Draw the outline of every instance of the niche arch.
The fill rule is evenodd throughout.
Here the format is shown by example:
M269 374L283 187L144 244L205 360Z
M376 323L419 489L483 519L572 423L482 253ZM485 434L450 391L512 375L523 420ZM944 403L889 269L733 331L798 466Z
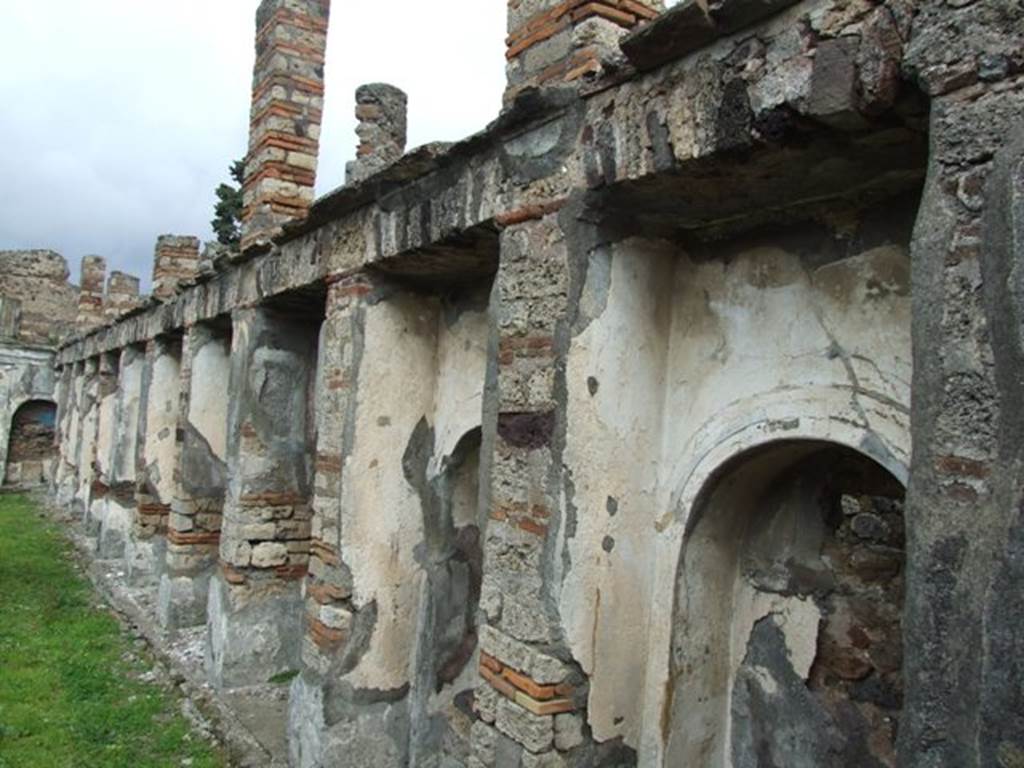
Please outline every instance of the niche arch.
M677 694L673 687L679 680L679 659L673 659L673 650L677 645L677 608L684 594L678 589L688 550L707 515L704 507L722 479L753 456L804 446L828 447L868 463L892 481L891 489L902 494L906 484L910 446L909 431L898 430L879 451L879 437L868 427L830 414L822 407L795 418L791 407L779 409L763 402L764 407L732 420L728 428L702 439L702 451L674 476L680 480L668 500L669 511L655 523L656 532L652 582L654 596L649 626L642 733L639 752L642 763L663 766L684 764L672 753L673 707ZM699 765L730 765L720 747ZM730 734L719 734L720 744ZM815 402L809 395L804 403Z
M12 411L9 427L4 480L6 484L38 485L49 479L49 464L57 457L56 432L57 405L53 400L43 397L32 396L22 399Z

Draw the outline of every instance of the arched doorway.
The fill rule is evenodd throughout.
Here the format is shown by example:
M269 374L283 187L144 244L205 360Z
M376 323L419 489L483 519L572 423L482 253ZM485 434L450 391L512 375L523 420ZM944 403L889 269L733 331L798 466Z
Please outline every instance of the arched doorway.
M724 464L704 486L692 511L677 576L666 722L666 765L747 767L846 765L867 767L896 765L893 748L902 700L902 628L904 542L903 485L877 463L851 448L816 440L778 441L749 451Z
M4 481L6 485L34 486L46 483L51 475L53 462L57 454L55 439L56 423L56 405L51 400L28 400L16 410L12 418L9 439Z

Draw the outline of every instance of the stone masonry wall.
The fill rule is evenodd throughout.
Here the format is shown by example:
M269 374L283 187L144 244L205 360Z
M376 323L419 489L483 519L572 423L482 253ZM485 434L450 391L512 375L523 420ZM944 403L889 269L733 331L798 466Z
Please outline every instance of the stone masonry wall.
M18 323L12 330L14 338L27 344L54 345L71 331L76 318L77 291L69 282L69 270L63 257L52 251L0 251L0 294L4 299L18 302Z

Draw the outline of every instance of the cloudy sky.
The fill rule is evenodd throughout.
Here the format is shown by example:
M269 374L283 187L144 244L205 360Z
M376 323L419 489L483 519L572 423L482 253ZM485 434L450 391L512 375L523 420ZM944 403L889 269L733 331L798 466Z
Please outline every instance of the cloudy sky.
M108 267L138 274L148 288L154 242L159 233L194 234L208 240L217 183L228 180L228 165L246 150L256 0L46 0L0 0L0 175L5 193L0 208L0 248L50 248L63 253L77 282L80 257L93 252L107 257ZM409 93L409 148L430 141L458 139L483 127L498 114L504 82L504 0L375 0L334 0L327 53L325 114L318 181L319 195L342 183L345 163L355 153L354 89L362 83L386 80Z

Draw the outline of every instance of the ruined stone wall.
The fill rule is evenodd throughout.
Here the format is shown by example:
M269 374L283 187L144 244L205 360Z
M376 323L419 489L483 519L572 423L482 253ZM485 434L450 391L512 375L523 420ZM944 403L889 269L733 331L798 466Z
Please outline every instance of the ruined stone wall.
M13 300L18 306L13 311L17 318L16 322L5 325L5 337L32 345L52 346L63 339L72 329L76 318L77 289L68 282L70 273L63 257L52 251L0 251L0 294L5 304Z
M522 766L1011 765L1024 750L1020 695L1006 669L1017 658L1021 465L1019 284L1022 92L1019 7L993 0L956 8L937 3L683 2L666 11L641 3L510 2L508 107L488 130L450 147L429 147L383 163L307 207L311 173L294 174L294 201L275 210L274 171L315 151L315 141L270 145L318 117L318 79L292 83L273 64L294 61L300 74L321 63L326 3L262 3L260 50L288 50L257 60L249 192L268 195L249 215L250 247L112 326L84 333L60 348L60 500L84 511L106 482L133 481L137 502L123 552L129 578L155 591L166 627L206 623L207 673L226 689L298 670L289 690L289 754L293 765ZM137 434L132 475L115 449L124 428ZM113 412L109 405L113 352L120 356Z

